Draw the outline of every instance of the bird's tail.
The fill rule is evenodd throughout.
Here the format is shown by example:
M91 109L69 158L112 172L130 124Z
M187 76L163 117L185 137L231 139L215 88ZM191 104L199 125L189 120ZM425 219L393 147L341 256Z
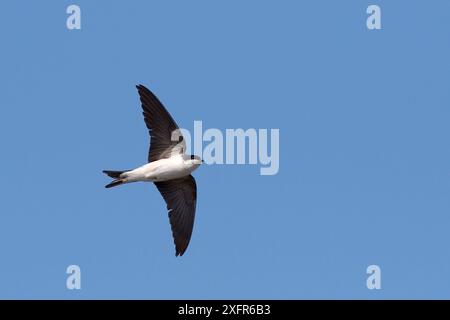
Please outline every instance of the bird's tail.
M105 188L110 188L121 185L122 184L126 182L122 179L117 179L113 181L105 186Z
M112 181L112 182L105 186L105 188L109 188L117 186L125 183L126 182L125 179L122 179L121 176L124 173L128 171L129 170L119 171L103 170L103 174L104 173L110 177L116 179Z
M120 178L120 175L130 170L119 171L103 170L103 174L104 173L110 177L113 178L117 179Z

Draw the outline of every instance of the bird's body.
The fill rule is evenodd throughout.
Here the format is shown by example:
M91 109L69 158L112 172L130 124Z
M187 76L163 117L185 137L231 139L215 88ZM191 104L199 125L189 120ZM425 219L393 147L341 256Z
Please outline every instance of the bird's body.
M166 181L181 178L191 174L200 164L197 159L191 159L179 154L167 159L163 159L148 163L135 169L122 173L119 178L121 178L126 183L143 181L144 182L153 182Z
M185 155L186 144L177 124L154 94L143 85L137 86L140 97L145 122L150 134L151 139L148 157L148 163L133 170L116 171L106 170L102 172L115 179L105 187L110 188L129 183L142 181L154 183L166 202L176 250L176 255L183 255L190 241L194 223L197 197L197 185L191 174L202 162L199 156Z

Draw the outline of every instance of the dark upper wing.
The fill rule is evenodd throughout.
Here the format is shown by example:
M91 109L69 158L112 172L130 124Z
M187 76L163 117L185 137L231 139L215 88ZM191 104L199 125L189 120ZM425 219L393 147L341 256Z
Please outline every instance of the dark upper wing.
M138 85L137 87L141 102L145 122L150 134L151 138L148 160L150 162L165 158L170 158L172 151L179 153L185 151L185 143L178 126L159 100L149 89L142 85ZM171 140L175 137L175 141Z
M176 249L176 256L182 256L187 248L190 240L193 228L195 215L197 192L196 182L193 176L191 175L182 178L154 183L162 195L167 205L172 232Z

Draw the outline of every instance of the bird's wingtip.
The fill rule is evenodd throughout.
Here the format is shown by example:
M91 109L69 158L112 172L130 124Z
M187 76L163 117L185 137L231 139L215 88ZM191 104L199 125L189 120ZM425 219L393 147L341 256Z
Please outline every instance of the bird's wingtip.
M175 255L176 257L180 257L183 256L184 252L185 251L177 250L176 249Z

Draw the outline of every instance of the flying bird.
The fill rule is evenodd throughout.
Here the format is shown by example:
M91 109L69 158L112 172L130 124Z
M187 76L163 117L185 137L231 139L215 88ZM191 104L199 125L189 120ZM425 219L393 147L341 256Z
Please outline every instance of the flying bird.
M200 157L195 155L185 155L186 144L179 128L175 121L155 95L142 84L137 86L146 126L149 130L150 142L148 157L148 163L135 169L119 171L104 170L103 172L114 180L104 187L109 188L129 183L141 181L154 183L161 194L166 203L177 256L182 256L186 250L191 238L194 222L196 208L197 192L196 182L191 173L201 165L202 161Z

